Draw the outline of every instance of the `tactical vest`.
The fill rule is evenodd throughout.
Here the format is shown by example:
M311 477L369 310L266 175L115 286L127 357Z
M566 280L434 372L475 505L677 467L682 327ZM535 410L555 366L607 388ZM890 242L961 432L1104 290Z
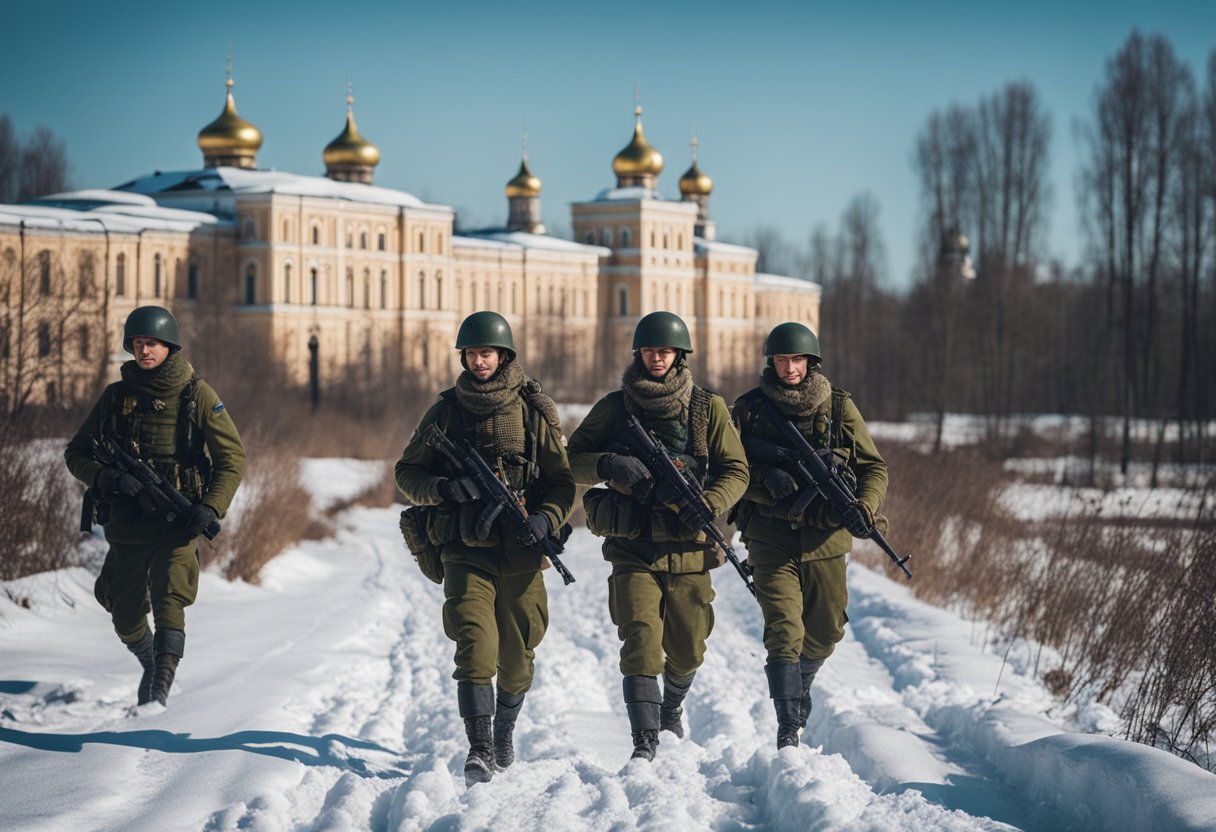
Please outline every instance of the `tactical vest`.
M689 456L695 461L697 477L702 485L707 483L709 470L708 425L713 393L695 384L692 388L689 405L685 417L655 418L642 414L639 419L643 426L652 432L672 457ZM632 453L625 428L621 423L612 435L605 450L614 453ZM624 392L617 390L607 395L618 398L624 410Z
M110 386L106 425L107 431L131 454L146 462L192 502L200 502L210 479L210 462L204 452L204 438L196 420L198 378L193 374L182 390L176 403L176 413L169 413L172 404L141 392L125 393L122 384Z

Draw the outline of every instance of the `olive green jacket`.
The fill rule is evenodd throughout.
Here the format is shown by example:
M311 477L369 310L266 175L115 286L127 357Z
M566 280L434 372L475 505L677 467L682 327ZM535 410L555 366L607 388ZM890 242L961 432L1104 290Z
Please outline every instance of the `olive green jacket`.
M683 529L675 513L669 507L659 506L652 510L650 528L654 530L663 529L667 539L657 540L657 534L637 539L606 538L603 547L604 557L614 563L644 564L654 571L681 573L698 572L721 565L723 561L714 543L702 532ZM707 431L707 446L709 454L708 477L703 493L704 500L715 516L723 514L743 495L748 483L748 469L744 452L724 401L719 395L711 395ZM599 462L617 443L619 430L627 415L622 396L615 392L598 401L569 440L570 463L576 482L590 486L604 481L597 471Z
M426 412L395 466L395 477L398 488L410 503L421 506L435 506L443 503L438 486L450 477L451 463L439 452L426 444L424 438L428 427L433 423L455 442L459 428L453 411L457 405L441 399ZM523 424L538 425L536 462L543 477L538 504L526 507L530 514L544 514L555 533L567 522L573 505L575 486L560 431L550 426L544 418L533 418L530 405L520 396L513 406ZM463 563L494 574L509 575L540 569L546 564L543 556L534 549L525 546L512 538L492 546L470 546L459 540L443 543L442 557L443 563ZM496 528L501 526L501 520L496 522Z
M752 465L753 478L740 504L738 524L744 541L755 540L775 545L801 560L820 560L845 554L852 549L852 537L827 507L811 508L808 513L815 518L804 524L795 526L787 519L773 515L774 499L762 483L763 465ZM888 483L887 466L877 449L852 398L846 395L842 403L838 446L833 439L833 451L841 462L851 467L857 478L856 497L875 517L886 494ZM751 412L748 399L758 391L754 390L738 399L734 406L734 417L742 437L752 436L782 445L780 435L764 414ZM830 399L823 406L830 410Z
M245 450L232 418L216 393L205 381L198 379L195 395L196 406L194 421L210 462L210 477L203 487L201 501L213 509L221 519L225 516L245 472ZM123 407L124 399L135 394L124 381L118 381L106 388L66 448L65 461L72 474L90 488L103 465L94 458L91 441L110 429L112 415ZM163 398L164 409L141 415L139 421L138 441L141 459L174 459L183 466L192 466L195 460L181 458L178 447L178 415L181 404L180 395ZM106 538L114 542L145 543L181 536L184 530L182 520L167 524L162 517L141 515L131 511L119 511L116 503L110 522L106 524Z

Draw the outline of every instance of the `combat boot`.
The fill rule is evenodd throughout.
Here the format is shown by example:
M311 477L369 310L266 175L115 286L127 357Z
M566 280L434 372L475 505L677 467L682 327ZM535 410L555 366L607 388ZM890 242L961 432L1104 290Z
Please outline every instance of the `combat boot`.
M663 696L660 711L660 730L669 731L680 738L684 738L684 729L682 723L682 717L683 711L682 704L690 688L693 676L689 676L687 682L682 686L675 684L665 671L664 675Z
M497 696L497 705L493 721L493 745L495 766L500 770L508 768L514 760L513 732L516 720L521 709L525 694L509 694L499 688Z
M145 630L144 635L138 641L131 643L125 643L128 650L135 655L143 670L137 693L137 705L145 705L152 701L151 690L154 676L155 664L154 639L150 630Z
M464 768L466 787L490 781L494 770L492 718L494 707L494 694L492 685L477 685L461 681L457 687L459 712L464 720L467 739L470 747Z
M799 745L801 697L801 683L800 666L796 662L765 666L771 697L773 701L778 723L777 744L778 749Z
M799 721L800 725L805 728L812 710L811 687L816 675L824 663L826 659L810 659L804 656L800 660L801 687L802 691L800 704Z
M653 760L659 743L660 714L662 697L656 676L635 675L623 677L623 693L629 719L634 747L631 759Z
M173 629L163 629L156 632L154 640L154 650L155 654L153 678L150 689L150 700L165 705L181 658L184 654L184 631Z

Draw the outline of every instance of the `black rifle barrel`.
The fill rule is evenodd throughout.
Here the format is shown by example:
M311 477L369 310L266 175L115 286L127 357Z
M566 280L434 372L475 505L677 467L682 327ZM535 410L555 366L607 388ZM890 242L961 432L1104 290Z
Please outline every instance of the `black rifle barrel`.
M562 543L551 535L546 535L535 541L527 524L527 511L523 504L495 474L476 449L467 439L456 445L433 422L429 427L425 437L426 444L438 450L478 483L485 501L499 507L503 518L513 536L523 544L540 552L547 557L567 585L574 582L575 578L561 560L560 555L564 550Z
M752 595L756 595L755 585L749 567L742 564L737 555L715 523L713 515L701 497L702 489L700 483L694 478L685 475L684 471L676 465L665 448L649 431L645 429L633 414L628 414L625 423L631 445L656 482L669 482L675 489L678 503L682 510L687 509L694 511L698 528L706 533L722 551L738 573Z

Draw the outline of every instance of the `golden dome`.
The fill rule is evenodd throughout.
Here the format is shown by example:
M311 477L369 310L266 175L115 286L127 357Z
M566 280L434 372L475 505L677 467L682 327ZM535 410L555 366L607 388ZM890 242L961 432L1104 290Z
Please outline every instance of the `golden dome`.
M262 132L251 123L240 117L237 113L232 92L233 82L230 76L227 81L227 97L225 107L219 116L198 133L198 144L205 156L216 155L253 156L263 143Z
M353 115L353 96L347 95L347 118L345 128L341 134L327 145L323 153L324 164L329 168L340 166L350 166L373 167L380 162L380 153L378 148L359 133Z
M699 169L697 162L697 151L698 141L695 135L691 141L692 151L692 163L690 167L682 176L679 181L679 189L682 194L687 196L694 195L708 196L712 191L713 187L713 180Z
M541 180L530 171L526 156L522 160L518 173L507 184L505 190L508 198L527 197L538 197L542 188Z
M664 165L662 154L646 140L641 123L642 108L638 105L635 110L636 122L633 138L630 143L613 158L613 172L619 177L642 176L657 176L662 170Z

